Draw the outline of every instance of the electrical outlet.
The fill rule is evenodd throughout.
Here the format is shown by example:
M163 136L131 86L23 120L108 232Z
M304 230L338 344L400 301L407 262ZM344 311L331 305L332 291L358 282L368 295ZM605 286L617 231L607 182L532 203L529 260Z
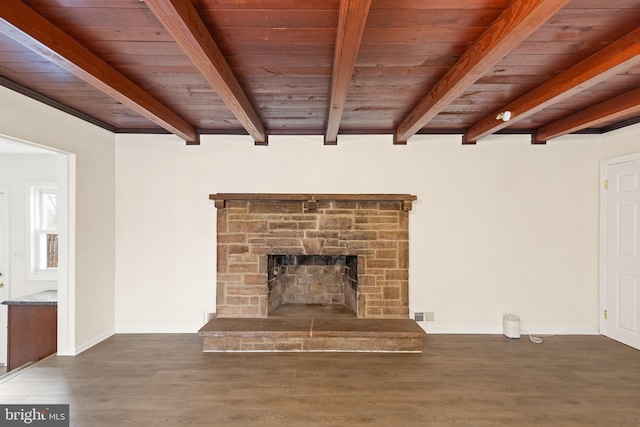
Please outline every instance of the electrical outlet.
M414 320L418 322L424 321L424 312L414 312Z

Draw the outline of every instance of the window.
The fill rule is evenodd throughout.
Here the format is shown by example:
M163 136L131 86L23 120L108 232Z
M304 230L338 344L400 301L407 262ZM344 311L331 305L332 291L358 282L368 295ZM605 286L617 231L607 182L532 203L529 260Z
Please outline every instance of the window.
M58 266L58 199L57 187L53 186L31 186L32 222L32 273L36 276L49 276L56 274Z

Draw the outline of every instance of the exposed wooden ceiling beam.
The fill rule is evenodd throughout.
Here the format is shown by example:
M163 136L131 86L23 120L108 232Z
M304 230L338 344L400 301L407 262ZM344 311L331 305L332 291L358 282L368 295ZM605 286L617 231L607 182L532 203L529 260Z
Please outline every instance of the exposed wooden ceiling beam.
M569 0L514 0L510 5L458 61L417 106L397 127L394 140L395 144L403 144L448 105L462 94L468 87L485 74L494 65L517 46L569 2Z
M340 4L339 19L333 66L329 114L325 136L325 145L332 145L337 143L337 136L341 119L344 109L348 91L365 28L371 0L341 0Z
M623 71L640 63L640 27L575 65L473 125L468 130L465 135L466 141L476 141L481 138L511 125L552 105L568 98ZM511 119L506 122L496 119L496 115L503 111L510 111Z
M145 3L172 36L229 108L247 131L254 139L257 144L266 144L267 140L265 128L238 81L191 1L177 0L146 0Z
M539 128L534 136L537 143L539 143L590 127L596 126L604 121L617 120L637 113L640 114L640 87L636 89L585 109Z
M198 134L195 128L163 104L79 43L22 2L13 0L0 1L0 31L26 47L38 53L54 63L135 111L158 125L184 139L189 143L198 143Z

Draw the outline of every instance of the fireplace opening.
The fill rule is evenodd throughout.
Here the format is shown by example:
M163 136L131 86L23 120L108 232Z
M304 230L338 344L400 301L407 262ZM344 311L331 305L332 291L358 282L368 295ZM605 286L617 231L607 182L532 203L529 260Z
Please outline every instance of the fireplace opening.
M282 316L309 315L309 314L346 317L357 316L358 274L357 269L358 261L357 256L345 255L336 256L316 255L267 255L268 272L267 276L268 316Z

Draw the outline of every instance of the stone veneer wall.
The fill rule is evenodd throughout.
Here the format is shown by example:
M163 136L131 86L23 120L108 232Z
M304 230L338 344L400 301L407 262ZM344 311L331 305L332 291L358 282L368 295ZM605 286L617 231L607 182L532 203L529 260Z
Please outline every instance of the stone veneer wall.
M358 255L358 318L409 318L408 300L408 212L403 209L403 202L379 202L319 201L312 211L306 209L306 201L248 201L228 200L217 211L217 317L266 317L268 313L267 300L267 254L300 255Z

